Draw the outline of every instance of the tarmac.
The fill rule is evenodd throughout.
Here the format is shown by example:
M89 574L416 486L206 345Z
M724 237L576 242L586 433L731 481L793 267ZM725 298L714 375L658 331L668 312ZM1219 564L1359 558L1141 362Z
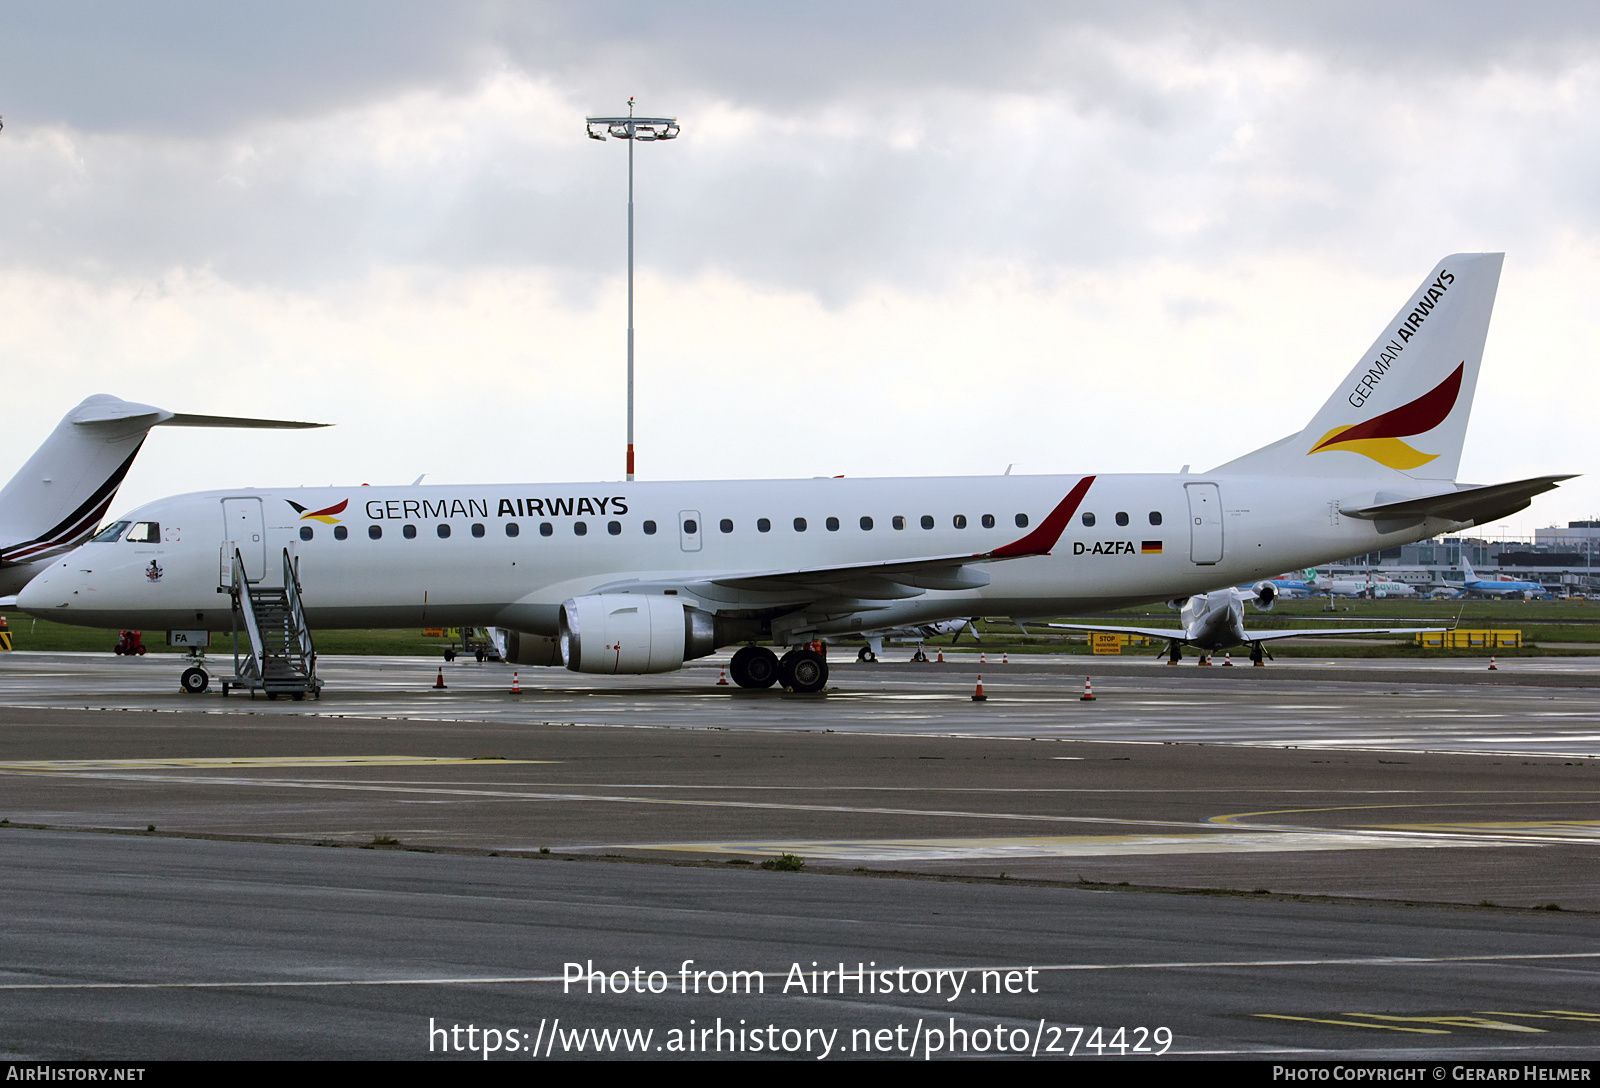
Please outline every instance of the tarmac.
M1171 1055L1594 1057L1600 1014L1593 996L1599 945L1600 662L1593 658L1377 663L1299 659L1258 669L1079 657L835 665L827 692L804 697L718 684L726 654L660 677L592 677L551 670L498 666L398 658L323 658L323 697L305 701L178 693L175 657L0 653L0 849L13 885L0 974L1 1039L22 1057L300 1056L454 1057L427 1023L497 1025L503 1057L531 1057L524 1034L577 1056L552 1023L685 1032L708 1017L843 1031L856 1056L907 1057L906 1050L859 1048L902 1026L928 1045L937 1017L1027 1034L1041 1056L1075 1057L1048 1044L1134 1033L1168 1027ZM815 961L934 971L1035 968L1034 989L969 995L798 992L787 972ZM661 972L669 990L578 994L561 981L568 962ZM792 985L761 996L684 992L681 960ZM970 699L981 667L987 702Z

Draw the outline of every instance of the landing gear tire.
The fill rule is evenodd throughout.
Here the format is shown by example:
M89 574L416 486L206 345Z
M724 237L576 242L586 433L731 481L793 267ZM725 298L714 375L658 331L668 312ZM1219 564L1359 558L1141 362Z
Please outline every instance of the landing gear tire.
M443 657L446 663L452 663L456 655L454 649L446 649L443 653Z
M779 662L781 681L786 690L795 693L807 694L823 690L828 679L828 667L824 658L813 650L799 649L786 654Z
M197 694L205 692L209 685L209 677L205 670L198 667L190 667L183 672L180 677L180 685L183 692L189 694Z
M858 662L873 663L877 661L876 655L869 646L863 646L858 652Z
M779 679L780 665L778 658L771 650L756 646L746 646L735 653L729 665L729 671L735 684L743 688L762 689L770 687Z
M480 650L475 652L476 661L481 664L485 659L485 652Z

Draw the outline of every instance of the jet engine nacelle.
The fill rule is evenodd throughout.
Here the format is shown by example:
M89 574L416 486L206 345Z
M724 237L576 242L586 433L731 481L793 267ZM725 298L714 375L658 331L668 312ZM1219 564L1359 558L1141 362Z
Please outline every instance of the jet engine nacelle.
M1252 604L1260 611L1271 611L1279 595L1279 588L1271 582L1264 581L1256 584L1253 588Z
M673 671L686 661L713 653L716 642L713 615L685 605L683 601L671 597L639 594L599 594L570 599L561 606L559 644L562 662L570 671L607 674L633 674Z
M552 637L506 629L504 658L507 663L526 666L559 666L563 664L559 640Z

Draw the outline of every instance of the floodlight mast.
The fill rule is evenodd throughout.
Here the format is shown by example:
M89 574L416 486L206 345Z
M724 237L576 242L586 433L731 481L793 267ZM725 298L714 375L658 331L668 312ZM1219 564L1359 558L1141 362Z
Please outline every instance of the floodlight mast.
M634 416L634 180L633 146L635 142L651 142L674 139L679 133L679 126L675 118L634 117L634 97L628 99L629 113L627 117L586 117L587 134L591 139L603 141L609 137L628 141L628 181L627 318L627 416L626 479L631 482L635 479Z

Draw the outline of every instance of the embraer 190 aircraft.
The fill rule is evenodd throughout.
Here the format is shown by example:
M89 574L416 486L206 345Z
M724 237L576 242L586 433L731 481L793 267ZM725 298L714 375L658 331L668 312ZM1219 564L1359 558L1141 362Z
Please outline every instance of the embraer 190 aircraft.
M229 630L234 566L249 580L271 585L298 566L297 590L309 628L483 625L511 629L510 660L600 674L663 672L729 644L743 643L729 670L741 686L820 690L828 678L826 659L807 645L830 636L975 616L1047 617L1171 599L1430 537L1507 516L1567 476L1549 476L1489 486L1454 483L1502 261L1500 253L1445 257L1414 293L1303 430L1205 473L237 490L177 496L136 509L31 582L18 601L25 612L59 621L105 627ZM781 659L758 640L790 648Z

